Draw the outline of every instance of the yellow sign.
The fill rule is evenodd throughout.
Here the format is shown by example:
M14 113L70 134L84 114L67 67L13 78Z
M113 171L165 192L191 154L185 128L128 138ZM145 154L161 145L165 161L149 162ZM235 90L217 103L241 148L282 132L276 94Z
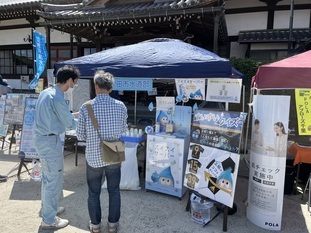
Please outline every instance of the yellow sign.
M40 80L39 78L38 85L35 90L36 93L41 93L39 92L43 91L44 84L44 80L41 78Z
M311 135L311 89L295 89L296 110L297 115L298 127L298 131L299 135Z

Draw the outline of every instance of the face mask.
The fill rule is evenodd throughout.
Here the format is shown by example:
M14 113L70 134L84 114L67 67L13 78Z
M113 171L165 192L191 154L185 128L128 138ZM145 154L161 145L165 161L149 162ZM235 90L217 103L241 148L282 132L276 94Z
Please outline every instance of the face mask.
M66 93L71 94L73 91L75 89L70 87L66 92Z

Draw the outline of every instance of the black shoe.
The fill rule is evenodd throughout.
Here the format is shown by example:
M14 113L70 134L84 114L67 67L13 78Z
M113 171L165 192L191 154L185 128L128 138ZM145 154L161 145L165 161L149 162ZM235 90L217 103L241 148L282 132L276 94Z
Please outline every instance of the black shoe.
M0 182L8 181L7 180L7 176L0 175Z

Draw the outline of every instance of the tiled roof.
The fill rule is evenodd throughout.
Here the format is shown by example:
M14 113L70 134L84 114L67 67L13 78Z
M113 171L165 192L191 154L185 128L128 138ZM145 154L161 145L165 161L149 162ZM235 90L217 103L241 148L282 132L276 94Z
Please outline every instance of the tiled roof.
M28 6L27 5L31 6L31 5L35 4L39 5L41 3L46 3L61 4L78 3L82 1L80 0L1 0L0 3L0 7L12 7L20 5Z
M204 13L203 7L214 6L217 1L213 0L169 0L167 1L142 2L138 2L123 4L109 4L110 2L106 4L87 5L82 7L78 6L69 8L67 6L46 4L42 4L43 10L38 12L38 14L46 19L76 19L82 17L92 18L97 17L115 17L116 20L124 16L128 15L132 16L137 15L144 15L153 14L158 12L162 15L169 11L174 11L190 9L187 11L191 11L191 9L199 8ZM215 12L220 9L214 8Z
M42 0L1 0L0 2L0 6L6 6L20 4L29 4L34 2L37 3L42 2Z
M129 29L133 28L137 31L140 27L144 27L144 32L151 35L168 36L167 32L176 34L195 33L186 30L188 26L191 22L191 29L201 34L205 33L207 37L212 39L215 25L214 20L215 15L220 14L219 23L219 37L223 43L227 38L227 31L224 16L224 7L219 5L219 0L177 0L135 1L131 3L116 1L95 0L83 6L79 5L72 6L49 4L42 4L42 10L36 13L47 21L39 24L43 26L51 26L51 28L73 34L89 40L96 40L96 38L102 38L107 39L107 35L116 37L130 33Z
M246 31L240 31L239 36L238 42L241 43L261 43L268 42L266 43L277 42L288 42L289 38L289 29L276 29L272 30L268 30ZM293 29L292 32L292 41L305 42L311 39L311 29L309 28L307 29Z
M27 1L23 0L19 0L6 1L0 0L0 21L9 19L24 18L28 16L36 17L41 16L46 21L37 23L41 26L50 26L52 30L56 29L92 41L104 40L108 43L110 38L117 38L118 40L131 38L131 33L135 33L136 38L140 36L143 38L157 36L164 37L180 37L184 39L194 35L200 36L204 34L204 43L208 43L207 40L213 41L213 37L215 24L215 16L219 17L219 38L224 43L227 38L227 32L224 14L224 7L219 0L31 0Z
M20 18L30 16L32 16L36 14L36 10L39 10L41 7L41 3L65 4L72 4L79 3L83 0L0 0L0 20L6 20Z

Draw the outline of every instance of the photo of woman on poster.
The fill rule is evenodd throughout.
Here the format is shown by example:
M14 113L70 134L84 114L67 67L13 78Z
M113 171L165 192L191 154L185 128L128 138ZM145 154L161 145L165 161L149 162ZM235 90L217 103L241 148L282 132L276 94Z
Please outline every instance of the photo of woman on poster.
M274 141L274 147L268 146L266 148L267 151L271 151L274 152L275 156L278 157L286 157L287 151L287 134L286 134L284 126L282 122L276 122L274 125L274 130L276 134Z

